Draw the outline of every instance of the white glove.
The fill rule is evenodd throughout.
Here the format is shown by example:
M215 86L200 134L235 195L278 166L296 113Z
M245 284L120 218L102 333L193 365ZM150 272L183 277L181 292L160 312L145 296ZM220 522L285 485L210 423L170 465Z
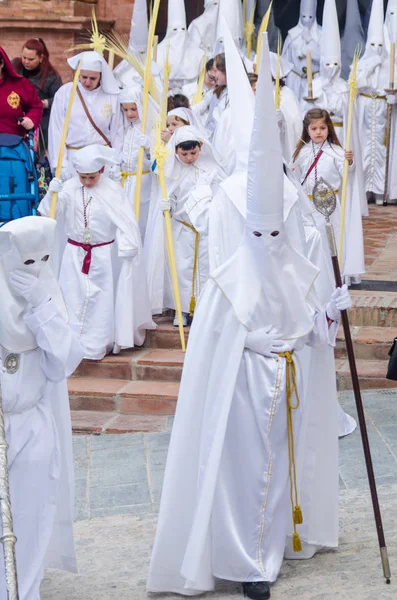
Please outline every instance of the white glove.
M273 327L263 328L247 333L245 344L245 348L269 358L274 358L276 354L290 350L291 346L279 338L279 334Z
M276 115L279 128L282 129L284 125L284 116L282 111L280 110L282 109L277 109L276 111Z
M56 178L53 178L49 184L48 191L52 193L59 193L62 191L63 187L63 182L62 180L55 177Z
M352 306L352 301L346 284L339 288L338 288L332 293L331 298L326 308L326 313L329 318L333 321L338 321L340 318L340 312L343 310L349 310Z
M121 171L119 166L112 166L109 171L109 178L113 180L113 181L120 182L122 181L122 176Z
M164 212L168 210L169 211L171 211L171 204L169 200L164 200L163 198L160 202L160 209Z
M135 138L137 142L137 143L140 147L144 147L145 149L149 149L151 145L151 141L150 137L141 133L142 132L137 131Z
M10 274L10 282L17 295L21 296L35 308L41 304L50 300L50 297L47 291L43 286L42 282L35 276L22 270L17 270Z
M387 102L389 105L393 105L397 104L397 99L396 94L387 94L386 98Z
M73 177L73 176L70 172L67 166L63 166L65 167L62 167L60 179L63 181L61 182L65 182Z

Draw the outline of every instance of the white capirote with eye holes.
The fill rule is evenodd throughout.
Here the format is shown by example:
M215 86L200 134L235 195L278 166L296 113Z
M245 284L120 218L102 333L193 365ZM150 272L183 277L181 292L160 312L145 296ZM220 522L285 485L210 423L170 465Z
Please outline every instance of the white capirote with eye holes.
M0 318L0 345L12 352L19 353L36 348L37 344L35 337L22 318L29 307L25 299L15 292L9 281L9 275L17 270L25 272L39 278L43 285L48 291L49 296L56 304L58 310L65 319L67 319L67 312L60 289L50 264L50 259L54 244L56 231L56 221L45 217L31 216L15 220L3 226L0 230L0 301L1 305Z

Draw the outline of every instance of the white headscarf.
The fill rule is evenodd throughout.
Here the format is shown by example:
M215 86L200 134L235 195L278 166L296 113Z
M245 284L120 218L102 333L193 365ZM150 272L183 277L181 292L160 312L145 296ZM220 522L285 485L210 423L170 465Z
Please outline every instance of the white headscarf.
M122 88L120 94L120 104L127 103L135 103L138 111L139 122L142 122L143 108L143 88L139 85L134 85L136 86ZM149 95L148 110L146 127L146 131L148 134L151 130L159 113L159 108L156 102ZM125 123L128 124L125 118Z
M250 330L273 325L284 339L297 339L309 333L313 327L313 312L305 300L318 273L317 269L291 246L284 225L283 189L284 181L282 153L274 104L274 93L271 77L267 34L263 34L260 74L257 87L255 117L251 141L248 180L246 224L243 239L236 254L211 275L230 301L239 320Z
M184 107L178 107L168 112L167 116L176 116L186 121L190 125L194 127L206 138L205 130L204 132L201 122L192 110Z
M96 173L101 170L104 166L108 165L112 166L117 165L115 150L106 146L95 144L93 145L89 145L73 153L72 160L73 165L77 173L89 174Z
M51 257L53 249L57 224L55 220L43 217L31 216L15 220L3 226L0 230L0 301L1 305L0 318L0 344L10 352L19 353L35 349L38 343L35 336L25 322L23 317L29 306L24 298L16 294L9 282L9 277L11 273L18 269L38 277L42 283L43 287L56 305L61 315L67 320L67 312L60 289L47 257Z
M106 94L118 94L120 90L115 78L106 61L100 54L95 51L85 51L68 59L68 63L73 70L77 69L81 59L81 69L84 70L92 71L101 73L100 86Z
M165 168L165 174L167 178L174 179L179 179L185 166L179 159L176 154L176 146L184 142L195 141L203 144L200 152L200 156L194 164L210 172L217 168L217 163L213 153L213 150L211 145L198 129L192 126L184 126L176 129L167 145L168 154L166 159Z

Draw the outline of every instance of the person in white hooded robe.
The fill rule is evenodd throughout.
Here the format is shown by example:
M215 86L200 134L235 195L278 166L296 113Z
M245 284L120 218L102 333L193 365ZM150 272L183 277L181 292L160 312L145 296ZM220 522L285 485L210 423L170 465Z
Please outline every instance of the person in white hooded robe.
M66 309L59 287L50 265L56 230L55 220L36 217L25 217L6 224L0 230L0 293L1 301L0 326L1 392L6 434L10 491L16 546L16 556L20 600L38 600L45 567L76 571L76 563L73 539L74 487L71 424L69 402L66 380L78 366L83 357L84 350L79 340L78 331ZM1 551L0 564L0 598L7 598L3 557Z
M385 46L383 11L383 0L373 0L368 31L367 42L364 54L358 63L357 76L358 94L357 98L358 110L358 122L365 178L365 188L369 200L374 199L377 204L383 205L385 181L386 148L385 144L387 103L395 103L395 95L387 95L385 91L389 86L390 63L388 50ZM390 198L397 198L397 189L390 188ZM391 161L391 173L392 171L396 153L392 152Z
M124 134L121 169L122 185L126 196L132 208L134 207L138 158L141 146L144 148L144 156L142 172L142 178L140 202L140 213L139 224L142 240L144 240L150 204L152 184L152 173L151 168L152 164L151 151L152 140L150 136L142 132L143 96L141 86L136 86L132 88L125 88L121 90L120 99L121 108L124 118ZM148 125L146 130L150 132L153 119L148 119ZM151 112L152 118L155 113L152 108Z
M216 40L219 6L219 0L204 0L204 12L190 23L188 30L189 37L198 47L207 52L208 58L212 55Z
M290 394L295 350L306 345L334 343L340 310L351 306L347 290L336 289L325 311L313 307L309 291L318 272L312 264L289 245L283 224L283 169L277 122L275 113L267 47L263 53L257 96L258 101L251 147L246 224L243 241L234 256L213 273L203 293L191 331L167 462L158 523L146 588L152 592L172 592L190 596L215 589L215 578L242 582L245 596L257 600L267 600L270 596L269 583L277 579L285 552L308 558L321 546L335 546L337 542L337 506L333 505L314 522L310 516L327 500L327 491L337 487L337 455L320 436L321 451L333 455L320 496L311 495L300 526L299 511L292 512L297 490L293 484L293 455L300 461L299 442L311 436L300 437L300 425L311 408L301 394L301 403ZM302 389L297 373L297 396ZM270 141L265 150L263 144L264 135ZM330 424L324 420L321 427L325 431ZM293 428L295 443L290 441ZM299 538L300 527L306 530ZM336 438L330 443L336 447Z
M61 248L59 279L67 307L76 315L80 328L80 335L85 345L85 359L100 360L109 352L118 353L120 349L143 345L147 329L155 329L151 316L145 268L141 250L140 232L130 203L126 199L120 184L103 175L104 166L115 164L113 149L94 145L74 153L73 163L78 175L64 183L54 178L49 187L49 191L40 204L38 209L41 215L49 216L53 191L59 192L55 215L60 232L64 232L64 238L60 240Z
M171 69L169 79L169 89L171 90L175 88L182 89L184 85L196 81L198 78L204 53L197 43L190 38L187 31L186 12L184 0L168 0L168 15L166 36L158 46L156 63L163 69L168 51L168 58Z
M81 60L81 67L78 90L74 99L66 140L66 145L62 167L62 179L67 179L76 175L73 166L73 155L76 151L89 145L97 144L114 147L117 162L109 173L114 179L119 179L123 139L123 121L120 109L119 95L120 91L116 81L108 65L102 56L93 50L79 54L68 59L69 66L76 71ZM57 165L66 113L73 83L69 82L63 85L54 96L49 126L49 157L51 169L54 173ZM96 127L101 133L95 129L89 119L83 106L83 101Z
M283 55L288 61L294 65L286 80L287 86L293 90L299 101L308 94L307 83L307 51L311 50L313 77L319 72L320 60L320 46L321 28L318 24L316 18L317 0L301 0L299 21L297 25L289 31L283 47Z

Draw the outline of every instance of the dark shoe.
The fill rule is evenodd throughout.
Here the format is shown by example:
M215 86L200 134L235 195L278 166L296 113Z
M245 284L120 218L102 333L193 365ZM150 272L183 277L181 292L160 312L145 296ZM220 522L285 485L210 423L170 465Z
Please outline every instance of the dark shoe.
M250 582L242 584L244 595L253 600L268 600L270 597L270 588L268 583L264 581L257 582Z

